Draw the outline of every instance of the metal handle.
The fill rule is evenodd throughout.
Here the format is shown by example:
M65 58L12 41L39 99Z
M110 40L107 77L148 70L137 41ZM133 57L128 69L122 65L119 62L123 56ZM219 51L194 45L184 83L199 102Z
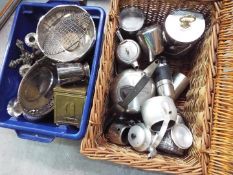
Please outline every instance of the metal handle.
M168 115L167 117L163 122L162 126L158 134L157 133L153 140L152 144L153 148L157 148L160 143L162 140L167 130L168 126L170 120L168 119Z
M196 17L192 15L187 15L180 18L181 25L180 23L181 27L185 28L189 28L191 23L195 21L196 19Z
M117 37L119 38L120 42L124 41L124 39L122 35L121 34L120 30L117 30L116 33Z
M22 139L26 139L28 140L41 142L46 143L50 143L56 138L54 137L45 135L33 133L31 132L22 131L16 130L16 133L18 137Z

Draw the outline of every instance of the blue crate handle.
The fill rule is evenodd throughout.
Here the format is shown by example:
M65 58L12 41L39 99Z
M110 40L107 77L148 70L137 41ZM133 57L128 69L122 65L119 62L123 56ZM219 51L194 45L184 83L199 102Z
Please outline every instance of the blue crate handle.
M74 4L74 3L78 5L82 5L80 4L80 0L50 0L46 3L53 3L62 4L60 3L65 4L63 3L68 4Z
M55 138L55 137L43 135L30 132L28 132L16 130L16 133L19 138L29 140L41 142L46 143L51 143Z

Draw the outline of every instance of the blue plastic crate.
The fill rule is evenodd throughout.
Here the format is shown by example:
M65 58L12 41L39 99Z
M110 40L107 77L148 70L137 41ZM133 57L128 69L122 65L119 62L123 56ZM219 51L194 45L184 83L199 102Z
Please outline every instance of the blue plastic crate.
M84 6L83 8L87 10L91 15L94 20L96 26L97 32L97 38L96 43L93 50L93 56L91 64L91 75L89 81L87 92L87 96L79 129L72 127L63 125L59 126L56 125L51 122L44 122L32 123L27 121L21 117L19 119L11 117L7 113L7 105L10 99L17 96L18 87L20 83L21 79L20 75L18 74L18 70L8 68L9 63L11 59L19 58L19 49L15 45L17 39L23 40L27 33L36 31L36 27L40 17L42 16L52 8L57 5L67 3L75 3L71 1L66 2L56 1L58 2L42 3L21 3L17 9L9 38L7 50L3 61L3 65L0 69L0 127L14 129L20 138L43 142L52 142L54 138L59 137L61 138L72 139L74 140L83 138L86 132L87 127L89 119L90 111L92 104L93 97L96 79L97 77L102 47L103 34L105 19L105 13L103 9L98 7L94 7Z

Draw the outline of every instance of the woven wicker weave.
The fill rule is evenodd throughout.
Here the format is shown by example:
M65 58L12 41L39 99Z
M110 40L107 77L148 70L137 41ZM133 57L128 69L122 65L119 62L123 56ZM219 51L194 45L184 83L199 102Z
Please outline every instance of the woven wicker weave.
M158 171L170 173L181 174L191 173L192 174L207 174L207 169L210 158L209 157L210 139L212 127L212 114L214 86L214 78L216 75L216 68L215 64L217 59L216 52L218 44L219 22L220 9L222 5L220 2L206 1L168 0L113 0L108 23L106 27L106 34L103 49L100 68L96 85L94 99L87 133L82 142L81 149L81 153L92 159L105 160L109 160L116 163L123 164L133 167L150 171ZM146 17L146 25L157 23L161 24L169 12L174 9L183 8L202 12L208 20L209 28L205 35L202 42L196 50L188 57L170 62L172 69L188 74L191 81L190 88L185 97L179 99L176 105L184 110L185 115L190 125L194 138L194 143L187 156L183 158L179 158L167 156L159 155L149 161L146 154L136 152L129 147L121 147L110 143L101 135L102 131L102 123L104 119L104 115L108 105L109 88L114 75L114 64L115 58L114 53L116 46L115 39L115 33L117 26L117 17L121 9L128 6L134 6L143 10Z
M219 33L218 59L217 64L217 75L215 81L215 97L214 99L212 129L211 142L210 155L209 174L223 174L221 175L233 174L233 118L233 0L227 0L223 2L220 21L221 27Z

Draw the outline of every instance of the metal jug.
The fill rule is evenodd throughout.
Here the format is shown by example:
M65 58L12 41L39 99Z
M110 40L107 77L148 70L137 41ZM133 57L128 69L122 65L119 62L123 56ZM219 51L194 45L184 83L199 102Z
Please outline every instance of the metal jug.
M157 25L154 25L147 27L143 29L137 33L137 36L139 43L143 49L145 51L146 51L149 56L149 62L151 62L156 58L154 57L160 54L164 51L164 46L163 42L162 31L161 26L156 24Z

